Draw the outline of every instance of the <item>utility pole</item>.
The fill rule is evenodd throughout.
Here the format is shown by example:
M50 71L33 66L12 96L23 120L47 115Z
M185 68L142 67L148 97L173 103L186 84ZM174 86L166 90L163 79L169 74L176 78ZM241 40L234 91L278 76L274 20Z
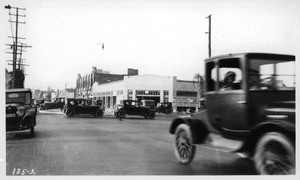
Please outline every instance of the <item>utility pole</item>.
M9 5L5 6L5 9L9 9L9 13L10 17L11 15L16 17L16 19L15 21L9 20L10 23L15 23L15 35L13 36L7 36L13 39L13 44L5 44L11 47L12 50L13 48L13 53L12 51L13 57L12 64L8 64L11 65L12 65L12 87L10 88L16 88L16 70L17 68L19 69L21 70L21 65L24 66L22 59L22 56L23 48L31 47L32 46L23 45L23 43L19 44L18 43L18 39L24 39L26 38L18 37L18 25L21 24L25 24L25 22L19 22L19 17L25 17L25 15L21 15L19 14L19 10L26 10L25 8L13 7L12 7ZM15 14L11 14L10 11L11 9L15 9L16 11L16 13ZM20 55L19 63L18 64L18 68L17 66L17 62L18 54ZM17 49L20 47L22 49ZM10 52L5 52L8 53L12 53ZM12 60L7 60L10 61Z
M212 14L211 14L205 18L207 19L208 17L209 23L209 31L205 33L208 33L208 54L210 58L211 56L211 18Z

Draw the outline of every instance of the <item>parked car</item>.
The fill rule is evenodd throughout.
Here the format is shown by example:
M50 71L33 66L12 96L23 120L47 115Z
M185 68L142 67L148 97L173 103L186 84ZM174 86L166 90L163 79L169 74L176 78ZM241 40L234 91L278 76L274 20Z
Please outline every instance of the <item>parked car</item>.
M6 131L14 131L25 130L29 129L30 131L31 136L34 136L34 128L36 125L36 119L37 109L33 106L32 93L30 89L26 88L22 89L7 89L6 92Z
M73 117L74 115L83 114L91 114L98 118L102 117L104 113L104 109L102 106L102 104L99 104L93 105L91 100L84 99L78 98L80 99L74 98L69 98L68 97L67 102L64 108L64 113L69 117Z
M127 114L128 115L140 115L145 117L146 118L152 119L155 117L155 113L154 109L153 109L148 106L144 106L140 105L140 102L135 100L124 100L121 102L123 103L116 106L115 109L114 113L117 118L125 118Z
M214 148L238 153L252 159L259 174L295 174L295 56L288 55L261 53L245 53L241 54L231 54L222 56L212 57L205 60L206 110L196 113L191 117L179 117L172 122L169 133L174 134L174 147L175 155L181 163L187 164L193 161L196 150L196 145L200 144Z
M63 110L65 103L65 98L58 98L53 102L45 102L45 103L41 105L41 110L55 109L59 109Z
M157 104L159 105L155 108L156 112L161 113L169 114L173 112L172 103L173 102L164 102L159 104Z
M156 108L155 107L155 101L153 100L141 100L140 103L140 105L145 106L147 106L151 108L152 109Z

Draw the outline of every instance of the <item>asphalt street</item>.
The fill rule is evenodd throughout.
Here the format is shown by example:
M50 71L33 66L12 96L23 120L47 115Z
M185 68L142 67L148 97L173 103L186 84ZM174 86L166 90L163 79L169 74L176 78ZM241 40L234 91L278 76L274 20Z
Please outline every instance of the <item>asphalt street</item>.
M116 118L110 113L105 114L103 118L97 118L87 115L81 115L70 118L61 113L45 113L40 112L37 116L37 123L35 137L30 137L29 131L11 132L6 133L6 174L9 175L249 175L256 174L253 164L250 160L241 158L234 154L219 151L197 146L197 153L194 161L189 165L181 165L176 159L173 150L173 136L168 133L170 124L175 115L170 115L158 114L154 120L145 119L138 116L128 116L121 121Z

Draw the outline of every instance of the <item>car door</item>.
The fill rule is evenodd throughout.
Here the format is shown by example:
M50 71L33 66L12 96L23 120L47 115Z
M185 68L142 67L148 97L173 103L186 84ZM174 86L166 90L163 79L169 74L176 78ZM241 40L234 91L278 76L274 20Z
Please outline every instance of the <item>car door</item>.
M216 94L217 98L219 104L216 111L218 112L217 123L221 129L230 132L247 132L251 126L248 123L246 113L247 115L246 92L244 82L243 80L245 75L242 67L243 63L242 58L227 58L225 59L220 59L218 62L218 89Z

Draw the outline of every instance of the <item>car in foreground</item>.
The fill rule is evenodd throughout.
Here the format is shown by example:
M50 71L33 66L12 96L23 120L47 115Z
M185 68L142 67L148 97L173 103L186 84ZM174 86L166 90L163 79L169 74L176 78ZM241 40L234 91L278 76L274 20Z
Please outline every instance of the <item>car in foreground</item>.
M148 106L139 105L142 104L138 101L134 100L124 100L123 99L122 104L117 105L115 108L114 113L117 118L125 118L127 114L128 115L135 115L144 116L145 118L154 119L155 115L155 113L154 109L153 109Z
M195 157L196 145L198 144L216 149L237 153L254 161L255 166L258 174L295 174L295 78L295 56L291 55L274 54L266 53L241 53L212 57L205 60L206 110L193 114L193 116L181 117L176 118L172 123L169 132L174 135L174 149L175 155L180 162L184 164L191 163Z
M32 93L30 89L28 88L24 88L22 89L7 89L6 92L6 131L16 131L25 130L29 129L30 131L31 136L34 136L34 128L36 125L36 119L37 109L33 105L32 97Z
M69 98L68 97L67 102L64 108L64 112L68 117L72 117L76 115L83 114L91 114L98 118L102 117L104 113L104 108L103 108L101 103L98 102L97 104L93 105L91 100L84 99L80 98Z

